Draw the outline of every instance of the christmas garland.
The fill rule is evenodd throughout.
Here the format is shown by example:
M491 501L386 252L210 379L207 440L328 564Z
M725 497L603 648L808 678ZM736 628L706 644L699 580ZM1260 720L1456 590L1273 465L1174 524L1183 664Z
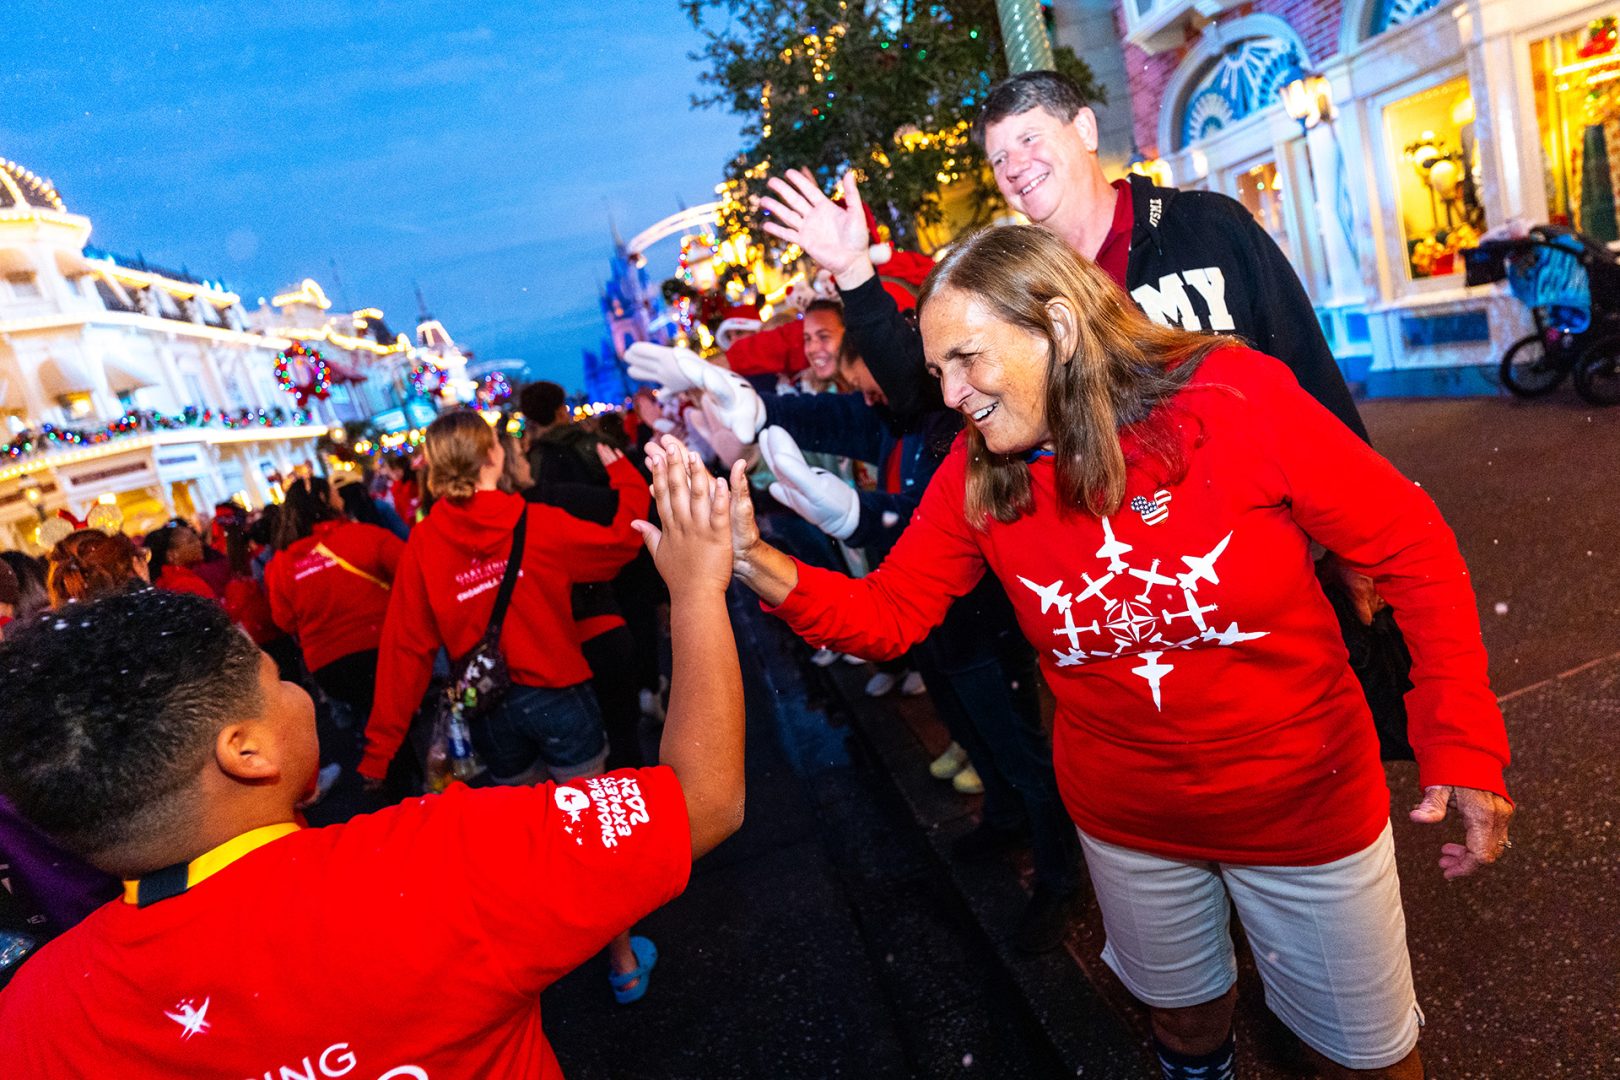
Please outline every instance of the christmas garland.
M162 431L219 426L231 431L256 426L271 428L291 425L302 426L312 423L311 413L303 409L241 409L233 411L206 409L188 406L180 415L166 415L150 410L132 411L103 426L95 427L66 428L45 424L36 430L24 431L0 448L0 456L14 460L30 455L70 447L98 445L123 437Z
M506 376L502 372L496 371L487 376L477 390L476 397L480 404L486 407L502 404L512 397L512 387Z
M447 376L446 369L428 360L423 360L410 372L410 382L415 392L422 396L432 396L441 390ZM426 385L429 379L434 380L431 389Z
M329 397L332 384L330 367L318 351L310 349L301 342L294 342L289 348L277 354L274 369L274 375L280 389L291 394L300 407L306 406L310 398L324 400ZM294 365L301 361L310 373L308 379L302 382L294 381Z

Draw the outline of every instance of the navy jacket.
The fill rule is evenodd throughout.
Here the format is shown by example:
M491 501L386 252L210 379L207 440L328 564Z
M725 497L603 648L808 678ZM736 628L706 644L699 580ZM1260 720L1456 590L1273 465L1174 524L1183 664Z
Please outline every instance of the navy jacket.
M861 394L764 395L768 424L783 427L806 451L844 456L869 463L881 472L898 444L900 455L900 492L859 491L860 520L854 533L844 541L851 546L869 549L874 555L886 554L909 522L935 470L943 460L961 426L960 416L947 410L934 410L903 427L889 411L868 406Z

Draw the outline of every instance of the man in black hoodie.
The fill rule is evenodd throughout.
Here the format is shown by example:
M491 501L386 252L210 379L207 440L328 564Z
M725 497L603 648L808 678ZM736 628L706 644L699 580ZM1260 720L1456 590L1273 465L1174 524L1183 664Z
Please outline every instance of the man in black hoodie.
M1231 333L1287 363L1305 389L1365 440L1365 430L1306 294L1286 257L1241 204L1222 194L1157 187L1139 175L1109 184L1098 160L1097 120L1074 82L1051 70L1016 74L990 91L974 128L1009 206L1059 235L1110 274L1154 321L1195 331ZM768 182L778 197L761 200L771 216L764 229L803 248L810 257L833 274L844 302L847 333L888 397L891 410L905 418L943 406L938 383L925 371L920 334L883 290L868 256L864 214L853 174L843 177L843 206L828 200L808 173L796 171Z

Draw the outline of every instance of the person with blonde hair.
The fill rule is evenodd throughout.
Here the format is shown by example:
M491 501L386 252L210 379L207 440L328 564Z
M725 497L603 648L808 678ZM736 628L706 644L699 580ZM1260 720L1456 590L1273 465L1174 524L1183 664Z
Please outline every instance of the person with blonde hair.
M55 608L72 601L88 601L130 588L132 584L149 585L148 551L138 547L123 533L109 534L96 529L80 529L59 541L51 550L47 559L47 587L51 606Z
M733 475L735 575L814 645L892 657L920 640L988 570L1002 583L1057 701L1053 749L1060 794L1076 823L1108 936L1103 959L1148 1007L1165 1076L1231 1076L1235 963L1228 925L1229 902L1244 925L1272 1009L1317 1055L1326 1074L1419 1078L1418 1025L1377 735L1310 557L1313 538L1373 580L1409 632L1414 689L1406 696L1423 795L1411 819L1438 823L1454 803L1466 829L1466 844L1445 843L1439 863L1448 879L1495 861L1508 846L1507 737L1488 679L1474 596L1456 542L1429 498L1309 396L1280 362L1223 339L1153 324L1102 271L1045 228L1012 226L980 232L954 246L925 284L918 306L928 367L968 426L926 490L913 521L879 570L860 581L798 563L759 540L745 486Z
M649 492L641 474L617 451L600 444L595 451L619 500L610 525L591 523L502 489L506 452L490 424L474 411L442 415L427 428L424 445L432 509L414 528L397 567L381 640L376 692L360 774L375 783L382 780L428 687L434 655L443 646L454 662L469 657L489 630L509 560L521 560L507 611L495 631L512 683L501 702L471 725L473 744L495 781L511 785L594 776L602 771L607 753L603 723L572 617L571 590L577 582L609 581L640 547L632 522L648 513ZM624 934L609 947L614 992L623 1003L644 994L656 951L648 940Z

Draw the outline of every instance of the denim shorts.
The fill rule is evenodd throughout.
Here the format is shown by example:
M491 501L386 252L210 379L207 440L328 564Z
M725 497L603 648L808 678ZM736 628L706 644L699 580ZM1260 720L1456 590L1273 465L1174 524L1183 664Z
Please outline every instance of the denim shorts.
M599 772L606 749L606 739L598 703L588 682L569 687L555 688L513 685L497 710L472 728L473 743L493 778L502 783L524 783L544 780L548 774L554 779L567 779Z

